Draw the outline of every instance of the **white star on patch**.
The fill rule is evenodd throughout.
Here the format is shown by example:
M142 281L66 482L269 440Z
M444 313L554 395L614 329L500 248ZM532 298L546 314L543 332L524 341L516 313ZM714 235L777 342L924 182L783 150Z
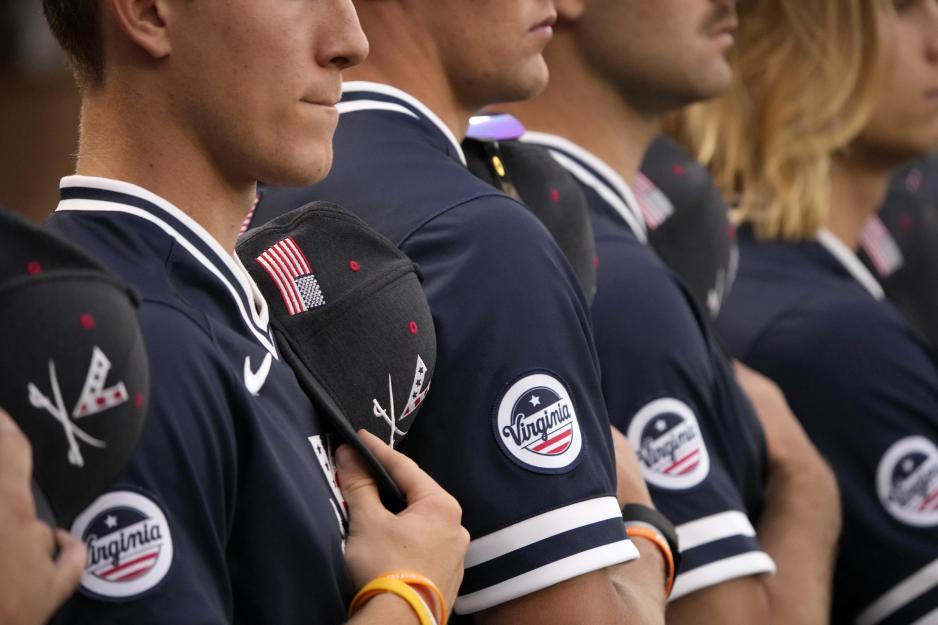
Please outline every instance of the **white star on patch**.
M902 470L907 473L911 472L914 466L914 462L910 459L906 459L902 464Z
M116 517L112 515L108 515L105 520L105 524L107 528L112 529L116 527L117 521Z
M655 428L658 432L662 432L666 430L668 425L666 423L662 418L655 423Z
M540 400L539 396L535 395L532 395L529 401L530 401L532 407L540 405Z

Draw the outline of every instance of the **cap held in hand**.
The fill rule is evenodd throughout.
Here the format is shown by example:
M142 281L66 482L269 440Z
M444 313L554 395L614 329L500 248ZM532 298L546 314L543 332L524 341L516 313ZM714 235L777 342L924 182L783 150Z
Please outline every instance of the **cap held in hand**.
M283 357L295 370L303 388L332 421L342 437L362 454L373 468L379 469L377 462L362 446L354 432L363 428L394 447L406 435L428 393L436 359L436 338L432 319L415 264L394 245L357 218L332 203L316 202L295 210L248 233L238 242L237 253L269 304L271 319ZM387 487L389 479L376 475Z
M117 477L129 459L143 428L149 389L149 371L133 293L89 258L66 243L0 210L0 298L5 304L0 310L0 368L4 373L0 386L0 401L30 441L33 449L33 490L40 515L49 522L64 527Z

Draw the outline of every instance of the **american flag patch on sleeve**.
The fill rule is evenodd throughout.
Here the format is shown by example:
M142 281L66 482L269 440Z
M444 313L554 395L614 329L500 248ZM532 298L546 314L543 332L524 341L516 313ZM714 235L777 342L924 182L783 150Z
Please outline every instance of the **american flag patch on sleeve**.
M292 316L325 305L325 299L307 258L291 236L264 251L256 260L276 284L288 312Z

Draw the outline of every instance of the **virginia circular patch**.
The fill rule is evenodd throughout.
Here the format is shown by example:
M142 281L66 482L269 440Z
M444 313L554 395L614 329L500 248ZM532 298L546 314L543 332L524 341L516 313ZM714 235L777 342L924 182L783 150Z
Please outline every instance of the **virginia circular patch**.
M153 501L140 493L129 491L114 491L101 496L76 518L70 532L87 545L87 560L81 583L82 589L96 596L107 598L126 598L138 595L156 586L167 574L173 561L173 546L168 522L160 507Z
M562 473L570 470L580 454L582 446L582 437L574 407L566 387L555 376L545 373L533 373L525 376L512 384L502 397L495 414L495 435L502 449L510 459L526 469L543 473Z
M686 489L697 485L703 481L709 473L710 459L697 419L692 409L682 401L672 398L661 398L651 402L636 413L628 429L627 437L636 453L646 481L655 486L667 489Z
M891 446L880 461L877 473L877 489L879 497L887 511L899 520L907 524L920 527L935 526L938 522L938 449L933 442L923 436L913 436L901 439Z

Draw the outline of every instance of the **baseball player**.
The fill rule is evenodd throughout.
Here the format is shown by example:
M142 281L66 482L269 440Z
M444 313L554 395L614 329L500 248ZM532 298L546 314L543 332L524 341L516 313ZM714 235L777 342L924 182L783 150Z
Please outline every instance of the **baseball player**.
M816 623L828 613L830 564L839 524L834 480L779 397L766 393L752 398L763 412L764 428L711 331L708 314L682 279L665 266L648 242L647 218L629 182L636 180L644 153L656 135L660 116L674 108L719 94L729 86L732 76L727 59L737 26L734 1L600 1L572 4L560 14L562 30L546 52L553 79L543 95L513 108L529 130L524 140L548 147L580 182L589 199L599 260L597 294L592 309L607 408L614 425L629 435L656 506L677 524L683 561L668 610L668 623ZM810 537L792 530L800 525L815 528ZM785 602L783 598L797 594L799 602Z
M833 589L832 622L862 625L936 622L938 612L938 367L925 341L884 297L882 288L856 256L863 228L884 197L891 171L904 160L932 152L938 147L938 6L930 0L876 3L841 0L815 6L797 2L741 4L740 50L736 62L740 81L725 100L699 112L690 127L696 137L713 132L712 170L726 191L737 190L745 226L740 231L740 276L722 312L718 327L734 355L777 382L800 420L839 478L844 517ZM815 56L820 45L830 53ZM810 136L811 148L800 142Z
M70 56L84 97L77 174L61 181L61 201L47 228L79 244L141 293L140 321L149 354L153 394L147 423L135 455L114 486L77 517L71 531L89 546L79 593L58 614L55 623L119 622L193 624L254 623L305 624L442 622L458 587L467 537L459 522L459 506L411 462L371 436L363 439L403 490L409 506L398 516L387 512L359 458L345 446L330 454L330 431L277 351L265 302L232 251L240 224L254 203L257 178L301 184L320 178L329 168L342 70L361 61L368 48L350 1L289 2L246 0L218 3L111 0L48 0L43 4L52 30Z
M336 164L327 179L313 187L267 190L257 209L256 224L314 199L334 199L396 243L420 266L437 333L438 367L421 415L400 447L459 500L472 539L465 563L465 577L455 607L459 622L533 624L649 623L662 621L669 554L655 528L651 538L628 539L616 491L617 478L586 302L572 269L544 227L523 205L475 177L468 169L460 144L472 114L487 104L531 96L544 86L548 74L541 53L551 36L556 16L552 0L439 2L435 0L364 0L355 3L371 45L369 61L347 73L335 146ZM623 499L648 502L634 459L617 477Z

